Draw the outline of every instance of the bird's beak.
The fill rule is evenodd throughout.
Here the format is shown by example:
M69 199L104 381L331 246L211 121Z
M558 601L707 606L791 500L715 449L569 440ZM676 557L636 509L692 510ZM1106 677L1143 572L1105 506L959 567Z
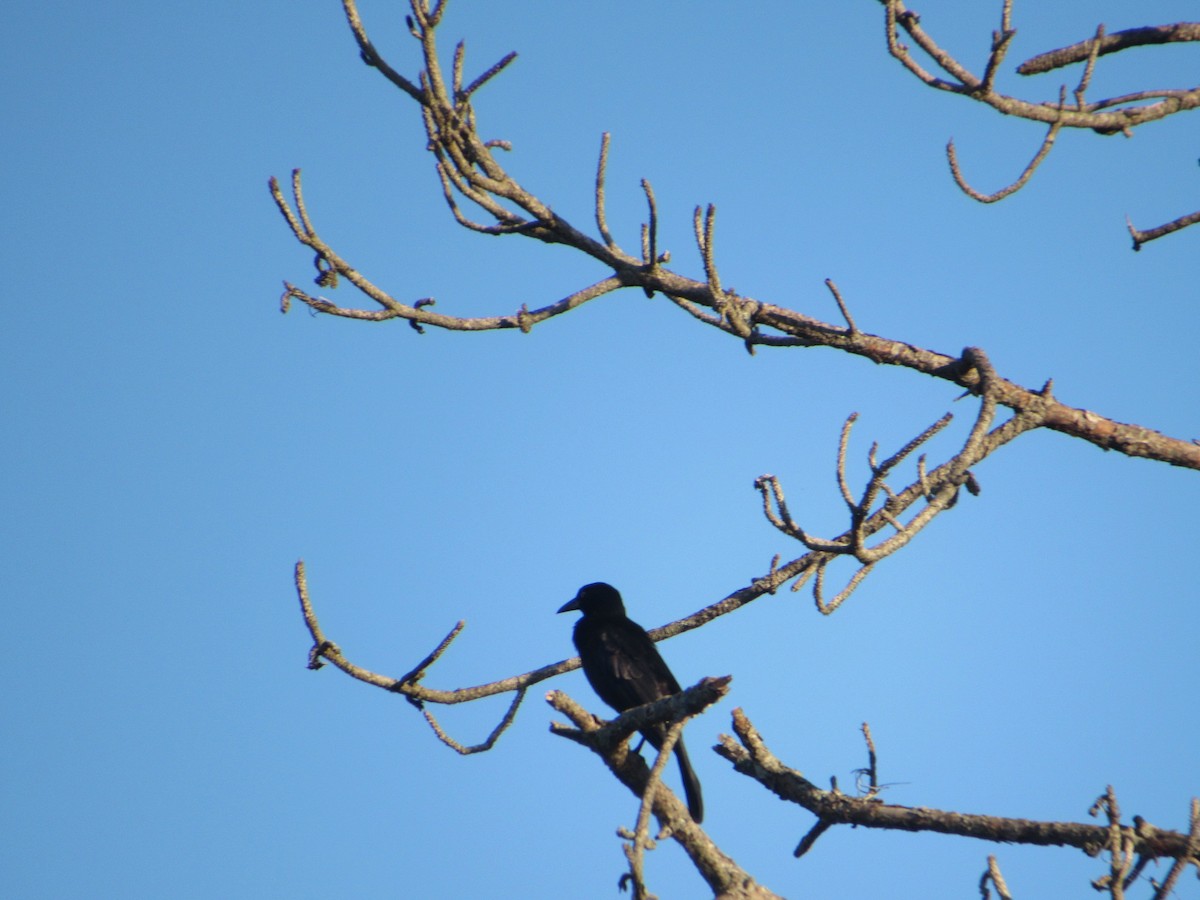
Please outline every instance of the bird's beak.
M580 608L578 595L562 607L556 612L560 614L565 612L579 610Z

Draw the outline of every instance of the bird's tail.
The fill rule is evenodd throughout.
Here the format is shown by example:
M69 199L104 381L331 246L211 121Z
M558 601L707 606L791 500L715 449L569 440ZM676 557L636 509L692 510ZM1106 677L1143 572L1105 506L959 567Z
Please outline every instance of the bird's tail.
M680 737L675 746L675 753L677 757L684 790L690 815L697 824L702 822L704 812L700 784L696 775L690 763L683 740Z

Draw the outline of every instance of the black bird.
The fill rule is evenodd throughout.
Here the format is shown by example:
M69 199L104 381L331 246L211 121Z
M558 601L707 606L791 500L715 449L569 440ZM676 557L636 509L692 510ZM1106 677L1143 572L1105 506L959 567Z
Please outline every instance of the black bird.
M605 583L594 583L582 586L574 598L560 609L559 613L577 610L583 614L574 627L573 641L579 653L584 674L592 687L602 700L619 712L679 693L681 688L644 629L627 617L621 596L615 588ZM703 807L700 785L691 765L681 736L673 749L677 757L690 814L698 824L703 820ZM661 748L667 729L663 724L641 732L654 748Z

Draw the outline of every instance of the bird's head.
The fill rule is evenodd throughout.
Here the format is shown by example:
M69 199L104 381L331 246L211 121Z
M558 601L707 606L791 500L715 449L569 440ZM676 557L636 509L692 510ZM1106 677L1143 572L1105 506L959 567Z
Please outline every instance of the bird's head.
M626 614L620 593L608 583L598 582L585 585L581 587L574 598L559 609L558 613L573 611L579 611L585 616L609 616L622 617Z

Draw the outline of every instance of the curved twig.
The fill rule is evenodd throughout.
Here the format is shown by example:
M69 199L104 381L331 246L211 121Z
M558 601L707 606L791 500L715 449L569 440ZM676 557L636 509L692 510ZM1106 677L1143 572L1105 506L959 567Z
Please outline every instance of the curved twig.
M1015 181L991 194L985 194L973 188L965 179L961 172L953 139L949 140L946 147L947 158L953 179L962 191L976 201L987 204L999 201L1021 189L1048 155L1054 144L1062 124L1056 121L1049 128L1037 152Z

